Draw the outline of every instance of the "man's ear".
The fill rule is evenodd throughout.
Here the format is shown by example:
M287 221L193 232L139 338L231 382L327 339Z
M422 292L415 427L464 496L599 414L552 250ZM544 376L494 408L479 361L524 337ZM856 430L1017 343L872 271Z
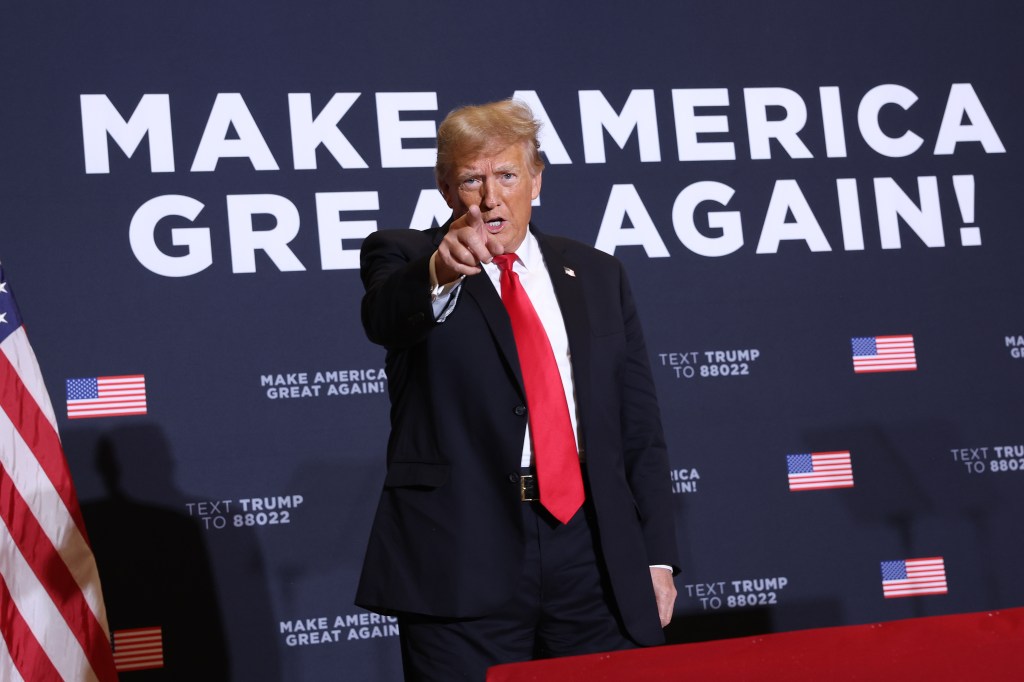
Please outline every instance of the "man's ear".
M450 192L451 188L449 184L444 182L438 182L438 189L440 193L441 193L447 204L449 208L453 208L451 196Z

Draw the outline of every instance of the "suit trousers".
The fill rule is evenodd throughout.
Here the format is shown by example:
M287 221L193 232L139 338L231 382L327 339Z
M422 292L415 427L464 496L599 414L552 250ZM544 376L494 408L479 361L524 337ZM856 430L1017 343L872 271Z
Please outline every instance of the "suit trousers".
M589 498L568 524L560 524L537 502L522 502L525 543L524 569L513 598L498 613L474 619L447 619L408 614L398 614L405 682L484 682L488 667L497 664L633 648L638 646L626 636L612 599L598 544L597 528Z

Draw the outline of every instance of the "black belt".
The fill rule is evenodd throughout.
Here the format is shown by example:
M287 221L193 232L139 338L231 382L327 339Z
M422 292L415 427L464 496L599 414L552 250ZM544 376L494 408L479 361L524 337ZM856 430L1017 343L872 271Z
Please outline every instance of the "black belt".
M540 502L540 497L538 480L533 470L528 468L523 468L519 473L519 480L520 500L524 502ZM586 464L580 461L581 474L586 481Z

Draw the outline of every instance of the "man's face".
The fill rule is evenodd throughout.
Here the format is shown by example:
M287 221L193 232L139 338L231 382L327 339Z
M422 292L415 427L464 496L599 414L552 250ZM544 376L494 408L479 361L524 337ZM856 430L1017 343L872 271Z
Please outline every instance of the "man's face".
M486 231L503 246L506 253L515 251L524 240L532 211L531 203L539 194L541 186L541 174L532 175L524 144L517 143L493 153L486 153L474 158L462 160L456 163L448 179L439 188L457 220L474 205L479 207Z

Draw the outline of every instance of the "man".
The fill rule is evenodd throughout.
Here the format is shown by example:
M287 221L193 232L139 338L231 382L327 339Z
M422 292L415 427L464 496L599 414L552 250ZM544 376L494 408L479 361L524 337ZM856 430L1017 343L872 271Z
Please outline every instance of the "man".
M438 128L437 185L454 214L441 229L375 232L364 241L360 265L366 292L362 305L362 321L369 339L384 346L392 408L384 489L371 534L356 602L365 608L398 615L407 680L482 680L490 664L659 644L677 595L671 578L678 564L666 449L642 332L622 265L612 257L580 243L540 233L530 222L532 201L539 196L543 166L538 150L538 125L526 105L511 100L454 110Z

